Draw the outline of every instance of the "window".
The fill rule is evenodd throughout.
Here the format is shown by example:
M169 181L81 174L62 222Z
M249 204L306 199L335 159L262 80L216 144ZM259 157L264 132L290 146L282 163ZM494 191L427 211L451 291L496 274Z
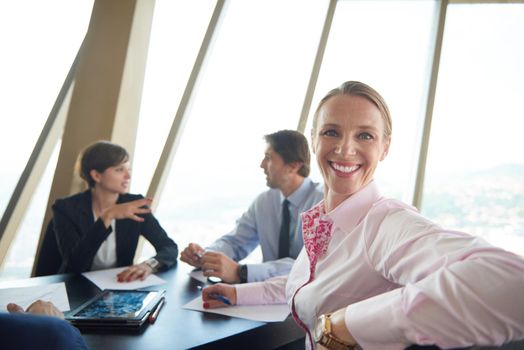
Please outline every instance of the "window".
M393 131L391 148L387 157L377 169L376 177L385 196L398 198L410 203L414 184L415 166L418 155L418 143L421 130L421 117L424 111L431 56L430 49L432 42L432 27L435 15L436 1L339 1L336 10L306 130L306 135L310 134L313 114L320 99L330 90L349 80L361 81L372 86L380 92L388 104L393 118Z
M524 47L521 43L524 32L524 5L484 4L480 5L449 5L448 10L430 143L422 209L424 214L445 226L481 236L491 243L524 255L524 154L524 140L522 136L524 108L522 104L524 73Z
M212 0L200 1L184 1L158 0L155 5L144 85L133 165L133 176L131 192L145 194L154 172L180 101L195 59L209 22L216 1Z
M3 215L8 202L37 140L85 35L90 17L93 0L71 1L66 0L40 1L23 0L0 3L0 43L2 50L0 57L0 95L3 96L0 106L0 120L2 124L0 131L0 162L5 165L0 168L0 215ZM57 155L50 162L26 215L20 229L11 246L2 273L2 278L18 278L29 277L44 213Z
M65 0L43 1L21 0L0 3L0 43L2 50L0 57L0 95L4 97L0 106L0 118L3 126L0 130L0 148L6 151L0 152L0 163L9 165L0 168L0 213L3 213L20 175L25 165L69 70L85 35L92 8L93 1L86 0L73 2ZM20 135L24 135L24 141L20 140Z
M30 277L38 243L38 239L43 222L45 211L58 158L58 154L60 147L60 142L58 142L36 190L31 201L18 232L13 241L6 257L6 261L1 275L1 279L16 279Z
M311 1L234 1L229 3L196 94L178 151L175 156L169 178L156 214L164 228L182 248L189 242L196 242L205 246L232 229L237 218L245 211L256 195L266 189L264 175L259 167L265 147L263 135L282 129L296 128L327 5L327 2ZM295 16L299 6L301 15Z
M282 129L296 129L329 1L307 0L228 1L194 94L181 140L156 212L161 224L182 249L189 241L207 245L233 228L235 222L258 194L266 189L264 175L259 166L265 146L263 135ZM524 47L521 43L524 32L524 4L482 4L448 4L429 149L422 206L423 214L448 228L461 230L484 237L491 243L524 255L524 139L520 134L524 126L522 99L524 95ZM360 80L376 88L388 102L393 118L393 137L389 155L378 169L376 177L385 195L411 203L430 72L438 1L374 0L338 1L305 133L310 136L312 115L319 100L331 89L348 80ZM0 105L0 148L0 163L8 165L0 168L0 213L3 213L86 32L94 0L71 1L65 0L40 1L21 0L0 3L0 43L4 49L0 59L0 94L5 97ZM216 2L156 0L134 158L132 193L146 193ZM2 278L28 277L31 268L57 155L55 150L7 258ZM316 181L323 180L313 159L311 178ZM153 248L148 244L141 256L152 256Z

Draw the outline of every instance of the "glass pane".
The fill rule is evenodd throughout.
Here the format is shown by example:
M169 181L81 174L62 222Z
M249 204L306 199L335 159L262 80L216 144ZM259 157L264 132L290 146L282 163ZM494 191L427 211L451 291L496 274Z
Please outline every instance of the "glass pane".
M13 241L6 257L6 261L3 267L0 279L4 280L26 278L30 277L32 269L40 233L42 226L46 208L57 162L61 141L59 141L55 147L53 153L34 194L30 204L21 224L16 236Z
M424 109L431 54L429 50L433 39L432 34L436 2L432 1L339 1L336 10L314 98L306 132L310 134L312 117L319 100L330 90L348 80L361 81L370 85L380 92L387 102L392 114L393 122L392 144L388 156L377 169L376 178L385 195L410 202L414 185L415 166L418 155L419 136Z
M178 151L175 157L167 185L163 192L156 216L182 249L190 240L205 245L232 229L237 218L246 210L257 194L265 190L265 178L259 166L264 150L263 135L285 128L296 128L326 8L327 2L298 0L286 1L273 0L269 1L233 1L228 4L226 15L219 30L212 52L193 104ZM300 7L300 16L295 15Z
M521 133L524 126L524 108L522 104L524 73L524 47L521 42L524 35L524 4L485 4L481 5L449 5L440 68L422 208L423 212L445 226L461 230L484 237L491 243L524 255L524 140Z
M3 98L0 107L0 149L4 150L0 155L0 163L6 165L0 168L0 215L2 215L18 180L76 55L87 29L94 0L71 1L64 0L40 1L38 0L0 1L0 44L2 51L0 58L0 94Z
M10 1L0 3L0 44L3 48L0 57L0 95L4 97L0 106L0 148L4 150L0 155L0 163L9 165L0 168L0 215L2 215L9 200L20 175L23 170L81 44L88 26L93 4L92 0L73 1L63 0L42 1L30 0ZM29 277L31 270L56 162L56 153L48 165L21 225L8 253L2 273L2 279L20 278Z
M136 146L133 162L133 178L130 192L146 194L180 101L215 5L215 0L198 1L186 0L182 1L162 0L156 0L155 7L141 106Z

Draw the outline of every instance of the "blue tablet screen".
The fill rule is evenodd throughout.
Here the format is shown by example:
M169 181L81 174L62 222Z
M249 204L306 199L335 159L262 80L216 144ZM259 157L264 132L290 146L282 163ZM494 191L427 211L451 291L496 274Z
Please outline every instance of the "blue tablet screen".
M74 314L75 317L94 318L132 318L137 317L150 302L155 298L155 294L147 291L109 291L104 293L101 297L95 300L78 312Z

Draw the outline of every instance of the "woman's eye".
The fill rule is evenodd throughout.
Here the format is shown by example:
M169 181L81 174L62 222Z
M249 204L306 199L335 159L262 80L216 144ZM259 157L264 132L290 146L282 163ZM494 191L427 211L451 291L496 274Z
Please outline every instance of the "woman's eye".
M327 130L325 130L322 134L322 135L327 136L333 137L338 136L338 134L335 130L331 129Z
M358 138L364 140L372 140L373 138L374 137L370 134L366 132L365 132L358 134Z

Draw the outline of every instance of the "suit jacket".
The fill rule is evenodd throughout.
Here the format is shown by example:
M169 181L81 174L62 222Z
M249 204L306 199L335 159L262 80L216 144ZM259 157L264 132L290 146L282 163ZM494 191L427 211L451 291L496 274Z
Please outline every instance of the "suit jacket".
M8 314L0 313L0 339L3 349L31 350L36 349L71 350L86 350L88 349L79 331L67 322L58 318L46 316L29 314Z
M90 270L93 260L100 246L112 231L112 227L106 228L102 220L98 218L95 223L92 207L91 190L83 192L56 201L53 206L53 223L58 246L62 259L62 263L58 273L66 273L70 272L79 273ZM140 233L155 247L157 253L155 257L161 264L161 269L171 268L176 262L178 248L174 241L168 237L166 233L152 214L140 215L145 219L143 223L128 219L116 220L116 244L117 266L125 266L132 265ZM118 199L117 203L124 203L142 198L144 196L131 194L121 194Z

